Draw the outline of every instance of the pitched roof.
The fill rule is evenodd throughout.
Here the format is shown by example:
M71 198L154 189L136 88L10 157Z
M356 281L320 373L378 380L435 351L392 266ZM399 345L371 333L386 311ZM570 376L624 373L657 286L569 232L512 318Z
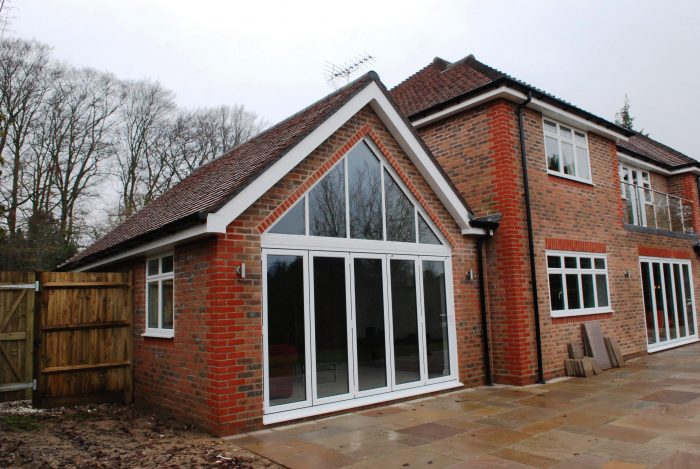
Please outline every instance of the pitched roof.
M700 167L700 162L642 134L636 133L626 142L618 142L618 149L624 153L627 153L669 169L676 169L679 167L692 166L696 166Z
M437 57L429 64L399 84L391 90L392 96L399 106L402 112L410 117L444 102L487 84L497 79L505 76L505 74L477 61L472 54L461 60L453 63Z
M393 88L391 94L403 113L412 120L429 115L451 105L456 104L474 95L502 86L507 86L546 102L622 135L631 135L631 132L609 121L581 109L557 97L479 61L472 54L453 63L437 57L429 64Z
M183 223L200 223L206 220L206 214L215 212L235 195L251 183L271 165L281 158L298 143L360 91L377 78L375 73L370 72L263 132L247 142L200 167L186 178L111 231L62 265L61 269L69 269L85 263L108 250L112 250L161 231L181 228Z

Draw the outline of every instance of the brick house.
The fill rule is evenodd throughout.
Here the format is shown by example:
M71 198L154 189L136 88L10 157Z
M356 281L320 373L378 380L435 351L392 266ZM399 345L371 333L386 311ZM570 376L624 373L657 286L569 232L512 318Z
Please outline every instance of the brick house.
M457 188L464 194L476 216L503 215L498 231L487 243L487 290L493 375L496 382L523 385L562 375L567 342L581 342L580 323L599 319L605 334L617 339L625 355L638 355L698 340L696 307L693 292L697 287L698 258L695 253L700 227L698 188L699 162L653 140L617 126L486 65L469 56L453 64L438 58L390 91L400 108L417 130Z
M221 435L258 428L262 425L468 385L483 384L484 371L478 286L470 273L477 269L476 241L496 225L473 219L470 210L408 122L404 119L376 75L373 71L202 167L63 266L64 270L133 270L135 281L135 398L138 404L164 411Z
M580 341L580 323L600 319L605 333L617 339L627 356L698 340L694 295L698 263L694 250L700 228L697 182L699 163L659 143L586 112L468 57L452 64L438 58L389 92L372 72L310 106L201 168L63 266L63 270L129 270L135 274L135 398L137 403L169 413L220 435L255 429L264 425L460 387L491 383L527 384L562 375L567 342Z

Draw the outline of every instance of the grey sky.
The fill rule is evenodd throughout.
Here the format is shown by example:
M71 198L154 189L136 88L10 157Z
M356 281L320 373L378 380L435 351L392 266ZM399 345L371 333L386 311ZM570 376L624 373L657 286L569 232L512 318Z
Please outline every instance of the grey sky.
M653 137L700 160L700 139L696 138L700 92L696 79L700 74L700 1L601 1L405 1L393 2L356 0L352 2L179 0L12 0L15 18L9 33L26 38L35 38L54 46L54 57L71 63L110 71L123 78L153 78L177 93L178 104L189 107L240 103L274 123L331 91L323 77L324 61L342 63L365 51L377 57L372 67L390 88L437 56L453 61L471 53L484 62L611 121L628 93L636 126L650 132Z

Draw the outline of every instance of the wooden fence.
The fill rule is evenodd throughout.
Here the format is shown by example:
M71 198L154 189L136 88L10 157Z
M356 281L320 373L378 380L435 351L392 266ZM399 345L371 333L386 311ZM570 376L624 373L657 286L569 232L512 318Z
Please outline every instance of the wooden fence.
M33 386L33 362L32 357L34 318L34 297L36 286L34 273L16 272L0 272L0 402L5 401L31 398Z
M24 385L33 384L32 400L34 405L39 407L91 402L118 401L131 402L133 382L133 339L131 329L133 307L130 275L123 273L44 273L18 275L0 272L0 283L28 286L37 281L37 289L11 289L12 285L0 286L0 326L7 320L8 325L0 336L15 339L15 348L6 353L6 346L0 342L4 362L0 358L0 390L6 385L11 372L16 376L19 371L18 364L21 360ZM28 398L26 389L21 395L16 391L0 392L0 399ZM34 335L33 353L27 353L30 347ZM23 323L26 330L18 330ZM27 369L33 371L27 377Z

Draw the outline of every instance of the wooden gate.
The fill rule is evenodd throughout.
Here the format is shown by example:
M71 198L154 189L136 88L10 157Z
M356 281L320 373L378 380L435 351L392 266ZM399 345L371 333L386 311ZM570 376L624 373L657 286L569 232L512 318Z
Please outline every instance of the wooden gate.
M131 328L133 306L132 302L131 275L126 273L87 273L53 272L38 274L39 286L34 328L38 339L34 352L34 370L37 388L33 396L34 405L39 407L89 402L120 401L131 402L133 381L133 344Z
M0 272L0 402L14 400L31 398L33 386L33 371L32 358L34 315L35 274L23 272Z

